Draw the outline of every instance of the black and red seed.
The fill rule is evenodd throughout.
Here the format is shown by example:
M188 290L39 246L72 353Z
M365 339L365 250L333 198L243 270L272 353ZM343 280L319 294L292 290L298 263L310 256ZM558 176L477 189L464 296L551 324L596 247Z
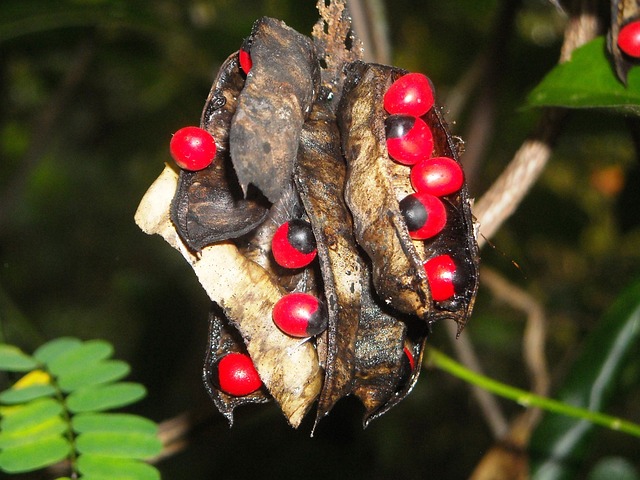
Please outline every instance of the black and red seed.
M456 192L461 189L464 181L464 175L461 167L455 160L449 157L434 157L418 162L411 170L410 177L413 188L419 192L425 192L439 197L448 195Z
M318 298L310 294L297 292L288 294L282 297L275 305L272 312L273 321L280 330L291 336L303 338L317 335L322 332L327 328L328 321L326 307Z
M431 130L421 118L407 115L390 115L385 121L386 144L389 155L398 162L407 165L413 165L420 161L431 157L433 150L433 138Z
M310 224L304 220L298 219L293 219L282 224L276 231L272 240L272 254L276 262L280 265L286 268L301 268L306 266L312 262L316 256L317 252L317 247L315 238Z
M444 205L440 199L428 193L422 192L417 192L407 196L399 202L400 211L403 216L412 239L423 240L433 237L442 231L446 224L447 216Z

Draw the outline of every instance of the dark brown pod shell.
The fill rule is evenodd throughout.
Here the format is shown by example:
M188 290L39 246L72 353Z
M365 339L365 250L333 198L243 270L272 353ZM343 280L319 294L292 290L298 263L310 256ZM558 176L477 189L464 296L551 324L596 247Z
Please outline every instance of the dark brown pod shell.
M245 85L239 96L238 107L230 128L231 152L234 168L245 194L250 184L254 184L273 204L277 201L283 190L291 180L302 126L318 92L320 83L320 72L311 39L297 32L278 20L265 17L255 23L250 41L253 66L247 76Z
M238 397L227 394L219 388L217 366L220 359L231 352L245 352L242 338L230 324L220 309L213 305L210 313L208 339L203 369L203 382L208 393L215 405L232 427L233 423L233 412L236 407L247 404L268 402L272 399L261 389L246 396Z
M404 72L391 67L355 62L346 66L347 76L337 117L341 133L343 152L347 161L349 172L344 195L354 219L355 234L358 244L366 251L373 265L373 280L376 290L383 300L402 312L414 314L426 319L432 307L430 293L422 262L409 235L394 191L390 169L390 161L385 144L384 112L382 98L392 81L392 75L400 76Z
M210 92L203 111L200 126L211 134L216 141L217 149L216 156L211 166L199 171L181 171L177 190L172 203L171 217L181 237L191 249L198 251L210 244L232 238L236 238L254 229L265 219L267 212L265 202L258 199L245 199L230 164L228 135L231 119L236 110L238 95L245 83L238 65L237 54L233 54L224 62Z

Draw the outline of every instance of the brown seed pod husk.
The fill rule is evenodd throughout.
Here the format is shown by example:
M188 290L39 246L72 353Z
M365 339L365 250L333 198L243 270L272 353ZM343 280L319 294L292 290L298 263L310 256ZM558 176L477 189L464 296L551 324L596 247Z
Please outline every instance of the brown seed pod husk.
M210 92L203 111L200 126L211 134L216 142L217 149L215 158L211 165L202 170L193 172L181 170L179 180L179 185L172 203L171 217L181 237L190 248L197 251L212 243L239 237L254 229L263 222L267 213L266 202L260 198L245 199L230 163L228 134L232 117L236 111L237 97L244 85L244 79L239 69L237 53L230 56L223 64Z
M249 43L253 65L238 100L238 107L232 122L230 132L231 158L242 189L247 193L249 184L254 184L273 204L277 201L286 185L291 181L302 126L319 90L320 73L312 42L309 38L292 29L279 20L265 17L256 22Z
M230 325L223 312L214 304L209 316L209 324L208 341L203 370L203 382L209 395L218 409L228 421L230 428L233 424L233 410L242 405L269 402L270 398L262 388L248 395L237 397L222 391L219 386L217 365L221 358L230 353L245 351L242 338L234 328Z
M272 308L285 292L271 276L259 265L245 258L231 242L221 242L205 247L197 256L191 253L178 235L170 217L170 205L177 186L177 175L172 168L167 167L151 186L141 201L135 216L136 222L145 233L161 235L168 243L181 252L193 269L210 299L219 305L226 316L241 335L263 383L279 405L292 426L297 427L319 393L322 382L322 375L315 350L308 342L304 343L281 332L270 319Z
M373 280L375 288L384 301L400 311L426 318L432 309L431 297L422 262L408 233L393 187L386 144L384 122L383 95L394 79L406 72L391 67L355 62L346 67L347 77L337 117L341 133L343 151L348 164L348 176L344 196L354 219L356 240L369 256L373 267Z

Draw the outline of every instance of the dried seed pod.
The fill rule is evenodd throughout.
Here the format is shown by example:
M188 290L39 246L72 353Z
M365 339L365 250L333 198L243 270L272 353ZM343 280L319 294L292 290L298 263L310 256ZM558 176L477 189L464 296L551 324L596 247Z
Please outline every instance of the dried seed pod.
M347 77L337 117L341 133L343 151L349 166L349 175L345 189L345 199L354 219L356 240L369 256L373 265L373 281L377 292L384 300L400 311L426 318L432 308L429 290L421 259L415 249L400 211L394 189L390 170L391 164L386 148L383 100L383 95L395 78L401 76L404 71L384 66L355 62L347 66Z
M237 97L245 82L238 68L237 54L233 54L225 61L210 92L202 114L201 127L209 132L215 139L218 147L215 161L208 167L197 172L181 171L178 188L172 204L171 217L181 237L190 248L197 251L212 243L238 237L254 229L265 220L267 212L264 201L257 199L244 199L230 164L228 138L231 119L236 110Z
M230 353L244 351L244 344L242 339L235 329L229 325L228 321L217 307L213 305L209 318L209 329L208 342L203 371L203 382L208 393L218 409L228 421L231 427L233 423L233 412L236 407L246 404L267 402L271 399L262 389L248 395L239 397L227 394L221 390L217 379L218 375L217 366L221 358Z
M328 334L325 340L325 380L319 400L316 421L325 416L339 399L351 393L357 395L365 406L365 423L395 395L402 371L402 347L405 337L405 327L402 322L383 312L372 294L369 268L361 256L353 236L353 224L342 194L346 179L346 166L341 156L339 135L335 119L327 105L316 104L303 128L295 176L296 184L316 237L318 252L329 316Z
M302 126L319 89L320 81L320 71L311 40L277 20L265 17L255 23L251 38L251 50L252 66L238 100L238 108L231 124L230 135L230 147L233 164L243 190L246 194L249 184L255 185L272 203L276 202L291 179Z
M300 341L284 334L268 319L275 304L286 292L264 268L244 257L233 243L221 242L205 247L197 256L193 255L179 237L170 217L170 207L177 185L177 174L168 166L145 193L136 213L136 223L145 233L161 235L168 243L181 252L193 269L210 299L220 306L226 316L244 339L248 351L262 380L270 393L278 403L291 425L297 427L319 393L322 382L321 373L316 352L312 345Z
M349 165L349 176L345 190L345 198L353 216L357 241L369 255L373 265L373 279L376 290L383 299L401 312L416 315L431 323L440 318L453 318L462 329L471 310L477 287L477 271L478 256L468 193L466 187L441 198L446 210L446 224L437 234L424 241L412 241L398 201L411 191L409 171L391 161L385 146L383 96L391 84L407 72L392 67L355 62L347 67L347 78L337 117L341 131L344 154ZM433 256L443 253L451 255L459 269L460 277L464 279L451 301L434 303L423 266L424 262ZM457 148L438 109L433 107L422 118L433 134L435 156L448 156L458 162Z

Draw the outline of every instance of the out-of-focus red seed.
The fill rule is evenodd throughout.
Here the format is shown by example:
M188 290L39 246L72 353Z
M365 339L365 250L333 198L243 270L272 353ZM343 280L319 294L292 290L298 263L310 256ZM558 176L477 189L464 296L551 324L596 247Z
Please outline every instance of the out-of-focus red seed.
M252 67L252 60L249 52L247 51L243 48L241 48L239 52L239 60L240 66L246 75L247 74L248 74Z
M630 56L636 58L640 58L640 19L626 24L620 30L618 35L617 44L621 51Z

